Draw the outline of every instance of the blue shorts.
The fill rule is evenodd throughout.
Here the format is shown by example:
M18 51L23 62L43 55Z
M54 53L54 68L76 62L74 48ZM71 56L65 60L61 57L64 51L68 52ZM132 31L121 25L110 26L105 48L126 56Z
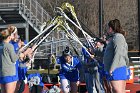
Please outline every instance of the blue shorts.
M16 71L16 75L10 76L0 77L0 84L4 84L12 82L17 81L19 80L18 75L18 62L17 60L15 65Z
M111 81L114 80L128 80L130 75L130 69L129 69L125 66L117 68L112 72L112 75L107 74L109 75L107 75L107 79Z
M0 77L0 84L4 84L16 81L18 81L18 79L16 75L12 76Z

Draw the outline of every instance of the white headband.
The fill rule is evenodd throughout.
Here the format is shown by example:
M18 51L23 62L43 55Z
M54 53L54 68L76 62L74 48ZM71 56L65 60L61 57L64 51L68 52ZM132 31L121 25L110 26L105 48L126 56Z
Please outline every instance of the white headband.
M15 34L17 32L17 28L15 26L14 28L14 32L11 34Z

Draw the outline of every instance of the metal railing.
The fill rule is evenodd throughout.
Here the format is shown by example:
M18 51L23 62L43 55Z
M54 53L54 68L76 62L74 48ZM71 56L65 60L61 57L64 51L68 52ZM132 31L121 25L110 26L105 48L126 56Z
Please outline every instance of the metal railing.
M4 8L13 7L18 7L20 5L17 3L0 3L0 8Z
M36 0L19 0L19 10L20 8L22 15L23 13L25 18L26 16L25 20L27 20L32 27L36 27L35 31L36 30L39 30L36 32L40 32L41 30L41 26L44 25L44 23L47 23L51 18L51 17L43 8ZM48 24L45 24L46 25Z
M130 57L132 60L133 58L132 63L139 63L140 65L140 57Z
M51 54L53 54L57 56L61 56L62 55L62 51L67 47L65 46L69 46L73 54L76 55L73 49L74 48L72 47L76 48L77 51L80 55L81 53L81 48L82 48L80 44L77 42L73 40L70 40L73 46L73 47L70 45L69 40L67 40L66 35L65 37L64 31L59 31L55 33L53 33L49 36L47 37L47 41L41 44L39 48L38 47L37 52L35 56L36 59L44 58ZM85 40L81 38L80 37L80 41L85 42Z
M133 82L137 83L140 83L140 55L139 57L137 56L131 56L130 59L134 65L134 78L136 78L138 79Z
M34 18L38 19L38 21L42 22L40 23L48 22L46 21L50 20L51 17L43 8L36 0L19 0L19 4L23 6L19 6L22 7L23 7L24 11L24 14L26 10L30 12L30 16L31 18L33 14L34 16L32 17L36 17Z
M41 25L45 22L46 22L51 19L51 17L41 6L36 0L19 0L18 2L2 3L0 3L0 8L1 6L4 10L4 8L13 7L13 8L16 7L18 8L21 14L26 21L30 23L29 24L34 28L39 31L40 29L36 27L40 25ZM66 45L69 45L69 43L65 36L65 35L63 31L56 31L58 32L54 31L57 33L50 33L52 34L48 36L45 43L41 44L37 51L35 58L46 58L47 55L51 54L55 54L56 56L60 56ZM76 41L71 41L74 43L74 46L78 46L79 47L78 43L74 42Z
M20 11L19 12L28 23L39 33L41 29L41 26L44 25L44 23L47 23L51 18L51 17L43 8L36 0L10 0L7 2L3 0L4 1L0 1L0 9L9 10L13 10L11 9L16 8ZM46 25L48 24L45 24Z
M0 0L0 3L18 3L20 1L18 0Z

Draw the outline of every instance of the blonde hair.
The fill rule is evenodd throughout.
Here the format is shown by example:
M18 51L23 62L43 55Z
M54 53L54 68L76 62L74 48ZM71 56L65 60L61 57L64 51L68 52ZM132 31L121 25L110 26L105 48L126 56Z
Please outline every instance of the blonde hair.
M10 25L9 25L7 29L12 33L10 34L15 33L17 32L17 30L16 26Z

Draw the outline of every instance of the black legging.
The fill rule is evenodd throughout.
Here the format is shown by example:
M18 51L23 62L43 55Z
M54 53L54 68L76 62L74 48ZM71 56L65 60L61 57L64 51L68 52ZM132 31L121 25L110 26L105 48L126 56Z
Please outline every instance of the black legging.
M21 82L20 80L20 86L18 92L19 93L23 93L23 92L25 88L25 83L23 79Z
M41 93L43 88L42 86L37 85L33 85L31 88L31 89L30 93Z

